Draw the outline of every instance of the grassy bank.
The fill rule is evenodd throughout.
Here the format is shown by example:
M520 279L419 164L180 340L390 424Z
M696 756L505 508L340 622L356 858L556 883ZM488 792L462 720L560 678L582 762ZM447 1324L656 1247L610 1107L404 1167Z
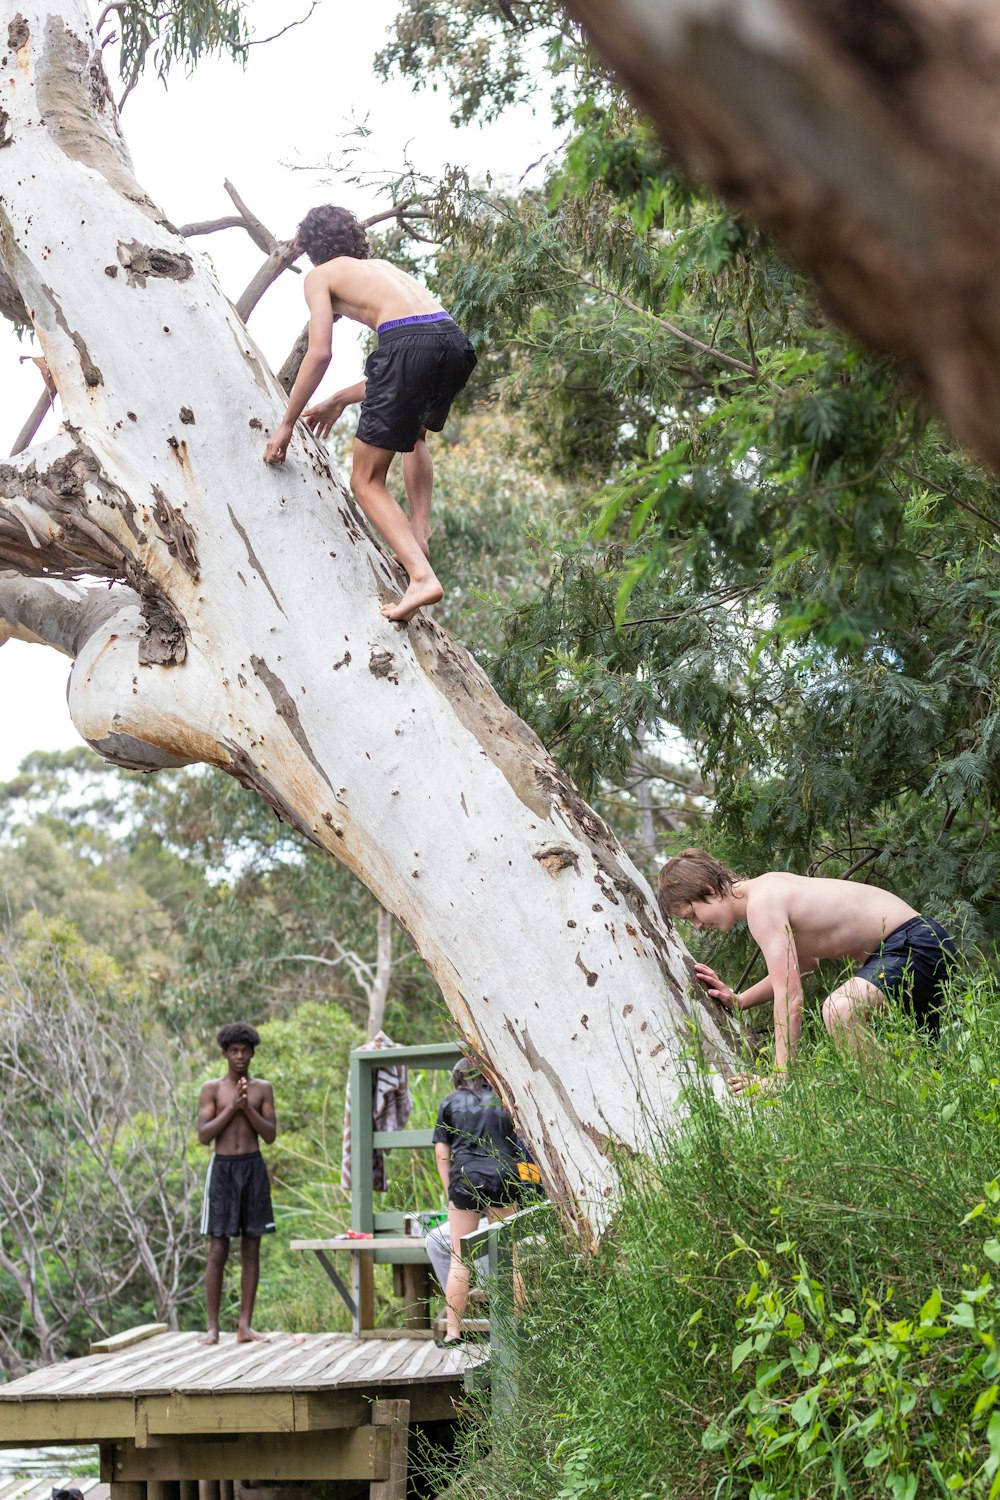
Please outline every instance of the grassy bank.
M515 1324L519 1393L513 1415L490 1432L485 1411L470 1418L462 1454L449 1480L465 1500L809 1500L813 1497L994 1497L1000 1494L1000 1363L996 1343L1000 1302L1000 988L987 978L957 992L940 1040L928 1043L897 1017L882 1026L878 1052L863 1065L837 1054L822 1035L808 1037L800 1065L782 1096L721 1109L695 1085L685 1126L647 1164L626 1164L621 1215L597 1260L579 1255L550 1220L539 1245L527 1251L530 1308Z

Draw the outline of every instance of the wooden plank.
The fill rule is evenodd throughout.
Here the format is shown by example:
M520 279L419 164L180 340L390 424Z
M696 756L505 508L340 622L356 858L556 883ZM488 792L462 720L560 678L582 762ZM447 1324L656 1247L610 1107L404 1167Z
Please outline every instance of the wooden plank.
M365 1425L369 1417L369 1404L361 1394L337 1392L297 1391L292 1394L295 1432L320 1431L343 1427L357 1427Z
M429 1267L404 1263L400 1267L404 1305L403 1312L404 1324L411 1331L430 1331L430 1308L431 1286Z
M84 1398L67 1401L60 1399L42 1399L0 1402L0 1439L19 1446L73 1442L92 1442L133 1436L134 1430L134 1402L130 1399L101 1400Z
M408 1444L410 1413L410 1401L403 1399L375 1401L372 1410L372 1424L376 1429L383 1428L389 1432L388 1472L385 1478L376 1480L370 1485L369 1500L407 1500Z
M373 1128L372 1111L372 1088L373 1068L379 1059L364 1055L368 1053L379 1053L381 1049L356 1049L349 1056L349 1079L351 1110L351 1159L352 1173L351 1204L352 1208L351 1225L355 1230L369 1231L373 1228L372 1141Z
M294 1239L290 1241L290 1248L294 1250L318 1250L344 1252L359 1254L373 1254L377 1252L423 1248L424 1242L422 1237L401 1235L395 1236L381 1235L359 1240L340 1235L323 1239Z
M132 1442L115 1446L114 1471L116 1480L134 1481L199 1479L212 1480L247 1478L266 1483L301 1480L385 1478L388 1472L390 1436L388 1430L366 1427L302 1433L247 1434L230 1441L213 1438L167 1441L162 1444L138 1450Z
M141 1424L149 1440L179 1434L290 1432L295 1430L294 1397L292 1391L245 1394L215 1392L203 1394L173 1393L167 1395L142 1397L137 1400L136 1443L141 1446L139 1435Z
M434 1044L423 1044L385 1049L363 1047L354 1049L351 1054L351 1061L357 1058L378 1063L385 1063L391 1066L401 1062L411 1068L449 1069L464 1055L456 1043L438 1043Z
M46 1395L77 1388L96 1376L99 1370L103 1375L131 1364L137 1357L136 1351L128 1350L114 1356L89 1356L52 1366L47 1366L0 1387L0 1400L17 1399L37 1392ZM191 1341L192 1335L179 1333L159 1336L143 1347L139 1356L143 1364L152 1366L163 1359L173 1346Z
M159 1334L169 1332L169 1325L165 1323L151 1323L137 1326L101 1340L91 1342L89 1349L91 1355L98 1354L113 1353Z
M388 1340L395 1341L411 1339L422 1340L434 1339L434 1331L429 1328L422 1329L403 1326L405 1327L382 1327L362 1329L357 1337L363 1340Z
M426 1149L433 1146L434 1127L397 1130L398 1131L373 1131L372 1144L375 1149L405 1148L410 1149Z
M353 1288L356 1310L353 1330L355 1334L374 1326L374 1266L371 1258L363 1254L354 1257L353 1274Z

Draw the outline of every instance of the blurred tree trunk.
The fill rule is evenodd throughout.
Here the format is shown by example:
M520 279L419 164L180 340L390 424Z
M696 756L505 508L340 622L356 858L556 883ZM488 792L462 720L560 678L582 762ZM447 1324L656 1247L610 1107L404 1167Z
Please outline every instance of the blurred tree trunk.
M968 0L883 0L867 6L836 0L732 0L724 5L700 0L567 0L566 9L583 23L596 48L652 119L669 150L696 181L709 185L779 238L813 278L830 312L861 339L903 357L958 435L995 467L1000 467L1000 285L995 270L1000 253L1000 10Z

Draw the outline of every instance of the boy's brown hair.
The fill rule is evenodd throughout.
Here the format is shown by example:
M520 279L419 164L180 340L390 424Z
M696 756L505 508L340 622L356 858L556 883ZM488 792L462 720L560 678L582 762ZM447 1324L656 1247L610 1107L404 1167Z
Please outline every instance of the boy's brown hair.
M309 211L298 226L296 232L296 242L314 264L319 265L339 256L363 259L370 257L370 249L364 228L350 210L334 205L322 205Z
M679 908L687 904L704 900L713 895L726 896L740 879L738 875L706 852L695 848L689 848L667 861L660 871L657 890L659 906L664 917L670 919Z

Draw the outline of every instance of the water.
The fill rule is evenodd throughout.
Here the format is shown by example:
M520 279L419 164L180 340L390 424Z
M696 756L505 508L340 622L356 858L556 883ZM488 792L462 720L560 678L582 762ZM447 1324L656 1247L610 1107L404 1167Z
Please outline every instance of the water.
M14 1449L0 1449L0 1479L22 1476L41 1480L49 1478L56 1488L71 1480L96 1479L99 1475L99 1451L96 1445L66 1446L35 1447L22 1450Z

